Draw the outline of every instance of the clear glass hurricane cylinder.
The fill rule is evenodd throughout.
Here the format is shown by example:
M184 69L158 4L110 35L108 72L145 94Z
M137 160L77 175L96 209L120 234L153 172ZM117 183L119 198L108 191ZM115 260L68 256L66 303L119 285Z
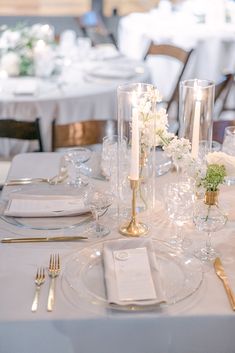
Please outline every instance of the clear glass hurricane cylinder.
M183 137L189 139L192 145L192 155L196 158L198 157L200 141L204 140L208 141L210 147L211 146L212 140L212 126L213 120L214 98L215 85L214 82L206 80L193 79L180 82L179 112L179 137Z
M118 86L118 136L119 140L118 159L118 172L119 208L119 219L122 220L131 216L132 208L132 201L133 191L131 187L131 181L136 181L138 185L136 192L135 207L137 217L146 219L154 208L155 200L155 138L154 133L156 106L156 102L155 91L153 85L140 83L129 84ZM127 154L123 154L121 146L124 139L127 141Z

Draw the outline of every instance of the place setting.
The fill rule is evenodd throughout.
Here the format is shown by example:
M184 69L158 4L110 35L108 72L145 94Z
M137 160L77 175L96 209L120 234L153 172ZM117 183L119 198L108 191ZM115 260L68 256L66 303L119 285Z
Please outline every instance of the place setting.
M46 231L47 235L2 239L1 243L59 242L78 243L81 247L63 256L63 269L59 278L59 285L66 300L77 308L82 306L93 312L119 311L123 312L156 311L163 312L172 306L179 310L193 303L202 286L206 270L219 255L210 248L210 232L218 231L224 227L228 218L218 207L218 189L225 179L225 167L216 164L206 165L205 155L199 157L200 125L193 125L191 135L192 143L186 137L177 137L168 132L168 122L165 110L161 109L156 112L156 104L161 101L160 93L150 84L138 84L122 85L118 88L119 119L118 123L119 131L118 135L104 137L98 163L99 173L103 176L102 180L92 176L92 158L96 160L96 154L86 147L71 148L59 154L57 164L57 174L48 178L13 178L6 181L5 204L0 217L2 221L22 230ZM213 86L196 81L196 86L189 83L189 92L185 96L194 98L201 94L200 107L197 98L192 117L206 112L211 103L210 96L206 91L213 89ZM184 226L189 220L199 231L208 232L208 237L205 248L197 249L194 236L190 239L183 236ZM160 146L175 168L175 172L170 174L170 169L159 175L156 165L156 146ZM172 222L175 228L169 238L165 228L152 219L158 202L165 211L166 222ZM211 127L208 121L208 128L204 130L204 134L208 134ZM164 183L164 175L169 175L169 181ZM162 199L158 197L159 187L162 192ZM186 100L182 108L188 109ZM45 279L42 270L39 277ZM181 127L190 124L187 120ZM64 233L57 235L55 231ZM163 239L157 236L163 234Z

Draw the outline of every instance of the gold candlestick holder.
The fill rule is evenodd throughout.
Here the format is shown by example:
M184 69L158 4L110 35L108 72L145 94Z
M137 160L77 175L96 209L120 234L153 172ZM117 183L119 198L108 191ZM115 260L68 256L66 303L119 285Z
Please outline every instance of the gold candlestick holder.
M130 184L132 191L132 214L130 222L120 227L119 232L123 235L125 236L136 237L142 236L148 233L149 229L149 227L145 224L137 221L136 212L136 200L137 192L139 185L139 180L130 180Z

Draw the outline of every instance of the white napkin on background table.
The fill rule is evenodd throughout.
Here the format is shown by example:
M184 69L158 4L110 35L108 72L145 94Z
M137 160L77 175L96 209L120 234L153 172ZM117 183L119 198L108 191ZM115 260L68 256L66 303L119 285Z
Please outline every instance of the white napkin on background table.
M158 269L154 251L153 245L150 239L143 238L139 239L135 239L115 240L105 243L103 247L103 255L105 280L107 295L107 299L110 304L127 305L154 305L166 302L163 289L161 283L161 276Z
M85 207L83 200L73 196L57 195L34 195L18 194L16 195L11 195L4 212L4 215L8 216L19 217L50 217L73 216L80 215L90 211L86 205Z
M14 95L34 95L37 93L38 89L38 83L36 80L32 79L23 79L23 80L16 84L13 91Z

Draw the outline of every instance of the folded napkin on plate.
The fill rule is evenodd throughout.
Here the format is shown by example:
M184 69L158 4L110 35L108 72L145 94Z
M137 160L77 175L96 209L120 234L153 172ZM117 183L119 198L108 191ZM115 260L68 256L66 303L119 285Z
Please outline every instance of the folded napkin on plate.
M37 93L38 87L38 83L34 80L22 80L22 82L15 86L14 91L13 90L14 95L33 95Z
M132 68L123 66L109 67L105 66L107 67L102 67L94 68L93 71L88 73L88 74L93 76L96 77L106 78L113 79L127 79L132 78L136 74L134 69Z
M163 290L161 284L161 276L158 269L155 255L153 245L150 239L127 239L125 240L115 240L105 243L103 247L103 256L106 288L107 294L107 299L110 304L127 305L154 305L166 302Z
M11 197L8 201L6 208L5 207L4 215L8 216L19 217L49 217L74 216L82 214L90 211L84 204L83 200L76 197L71 196L59 195L29 195L19 194Z

